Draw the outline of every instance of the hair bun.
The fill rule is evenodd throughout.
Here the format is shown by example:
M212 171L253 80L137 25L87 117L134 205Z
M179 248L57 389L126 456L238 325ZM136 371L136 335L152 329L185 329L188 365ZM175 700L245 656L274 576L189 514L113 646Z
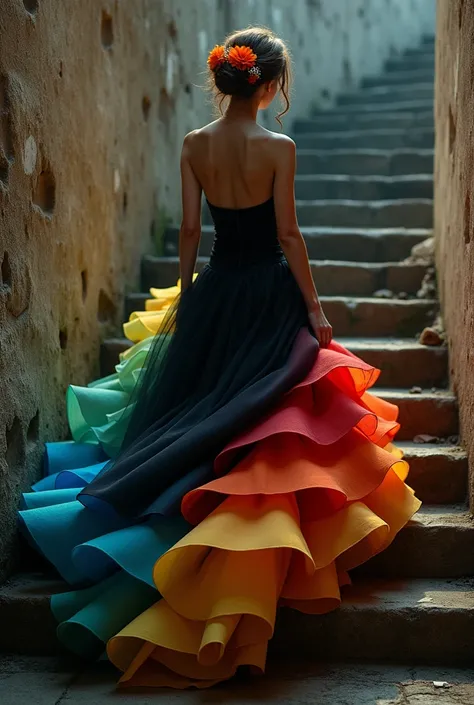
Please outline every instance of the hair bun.
M209 70L209 87L215 92L221 114L224 98L234 96L251 99L262 84L277 81L279 94L283 101L284 110L275 117L281 126L280 117L288 111L290 104L288 96L291 78L291 60L285 43L269 29L260 27L250 27L228 35L223 44L217 45L210 51L207 62Z
M250 97L255 91L255 85L249 83L248 78L246 73L234 67L230 63L226 62L218 66L214 71L214 78L216 87L221 94L230 96L239 95L243 97Z

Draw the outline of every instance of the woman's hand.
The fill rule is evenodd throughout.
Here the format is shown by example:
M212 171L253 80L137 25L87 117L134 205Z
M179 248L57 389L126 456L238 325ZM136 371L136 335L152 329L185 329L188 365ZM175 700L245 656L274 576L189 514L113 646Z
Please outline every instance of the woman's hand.
M332 339L332 327L328 321L321 307L319 306L309 311L309 321L318 340L321 347L327 347Z

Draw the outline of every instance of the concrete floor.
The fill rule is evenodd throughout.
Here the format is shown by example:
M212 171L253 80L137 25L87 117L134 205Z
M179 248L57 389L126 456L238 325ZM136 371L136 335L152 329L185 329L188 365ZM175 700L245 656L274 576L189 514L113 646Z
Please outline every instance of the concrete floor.
M78 671L77 664L46 659L11 658L3 657L0 661L0 705L104 705L115 703L119 705L152 705L159 701L161 705L250 705L254 703L273 705L433 705L472 705L474 701L474 669L468 670L426 667L413 668L400 666L356 664L324 664L317 668L272 666L265 678L241 679L204 691L117 691L114 686L117 673L106 664ZM449 686L435 687L432 681L446 681Z

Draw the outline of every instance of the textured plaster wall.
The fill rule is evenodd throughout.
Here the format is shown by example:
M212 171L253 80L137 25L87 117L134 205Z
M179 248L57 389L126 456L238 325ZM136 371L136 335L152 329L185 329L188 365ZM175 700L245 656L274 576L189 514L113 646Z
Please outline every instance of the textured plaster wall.
M459 400L462 439L468 451L471 470L474 466L474 163L474 121L473 98L474 74L474 4L461 0L438 0L436 59L436 104L435 109L436 131L435 184L435 238L439 285L445 325L449 341L451 381ZM474 479L471 471L471 506L474 499Z
M295 57L296 91L291 117L305 115L312 106L329 104L340 90L355 88L361 77L379 72L386 57L416 44L422 34L432 32L433 0L102 0L0 0L0 578L10 568L18 495L38 476L43 441L63 438L67 432L64 410L64 396L68 383L84 384L98 374L99 340L117 329L121 319L124 293L137 288L140 254L153 248L166 219L179 217L178 155L183 134L210 119L211 107L200 86L204 83L207 52L229 30L252 23L267 24L287 38Z
M68 382L83 384L98 374L99 340L117 329L122 316L123 291L136 288L140 253L149 247L162 218L169 211L176 182L177 145L184 133L207 118L208 110L195 87L197 64L203 62L207 48L196 28L205 24L209 37L219 34L213 28L215 3L166 2L133 0L0 0L0 574L6 571L14 527L14 513L19 494L37 476L44 440L65 437L64 395Z

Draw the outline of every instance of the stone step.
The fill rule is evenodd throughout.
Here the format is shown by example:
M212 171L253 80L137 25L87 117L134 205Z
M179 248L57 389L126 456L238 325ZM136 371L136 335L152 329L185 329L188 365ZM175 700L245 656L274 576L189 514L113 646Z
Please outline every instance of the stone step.
M434 68L426 69L404 70L386 72L368 77L362 80L362 86L367 88L381 86L387 86L410 85L419 83L430 84L434 84Z
M412 339L368 338L348 338L338 337L339 342L365 361L381 370L380 383L385 388L410 388L414 386L443 388L447 386L448 368L447 370L448 352L447 346L425 346ZM422 433L424 429L417 429L417 433Z
M299 225L302 227L321 226L381 228L399 227L416 228L431 228L433 220L433 199L411 198L385 200L366 200L332 199L296 200L296 206ZM212 225L212 217L206 204L203 208L202 219L205 224Z
M434 101L434 86L432 82L417 84L408 84L396 86L378 86L366 88L339 96L337 102L338 105L351 105L365 103L386 103L419 101L423 100Z
M411 300L368 298L330 297L321 296L325 312L333 327L335 337L346 336L350 337L399 336L410 336L419 334L425 326L433 324L439 304L435 301L415 299Z
M411 441L421 433L437 437L445 442L448 437L458 434L458 409L455 396L447 389L425 389L420 393L413 393L408 389L388 389L376 386L372 389L376 395L392 403L396 404L399 408L399 420L401 428L397 438L403 441ZM383 372L380 381L385 384Z
M415 47L409 47L403 52L403 56L408 57L419 57L426 58L430 59L434 61L435 55L434 43L422 43L421 46Z
M416 294L426 271L426 266L417 264L361 262L356 264L348 261L311 260L312 271L320 295L333 296L370 296L379 289L389 289L395 293L404 292L408 294ZM179 257L158 257L146 255L142 261L142 293L132 293L127 298L127 318L131 311L139 309L147 298L151 287L164 288L175 285L179 277ZM207 257L199 257L196 268L199 272L210 259Z
M115 373L115 367L118 363L120 354L133 346L133 343L124 337L118 337L116 338L108 338L101 343L100 350L100 377Z
M474 525L473 518L465 505L444 506L423 506L410 522L402 529L388 548L354 571L354 576L372 576L392 578L458 578L474 575Z
M434 53L429 52L429 53L420 55L395 57L388 59L385 63L385 70L388 72L394 71L396 72L405 70L408 72L423 70L429 70L434 71L435 63Z
M447 384L447 346L432 347L424 346L411 339L357 338L347 338L339 336L337 340L350 350L370 364L381 369L380 383L387 387L405 388L415 386L444 388ZM105 340L101 346L101 376L105 376L113 373L119 360L119 353L132 347L132 343L125 338L111 338ZM419 428L416 433L423 432Z
M336 175L378 175L387 176L429 174L433 174L434 149L399 149L391 150L365 149L356 149L321 150L307 150L299 149L297 155L299 175L331 174Z
M324 310L332 325L336 335L343 336L376 336L390 335L408 336L415 335L433 322L438 306L437 301L416 299L410 300L370 298L352 298L341 296L327 296L321 295L321 301L324 306ZM144 304L149 295L145 294L137 294L126 297L125 321L132 311L144 310Z
M393 128L383 129L372 129L311 133L299 133L294 136L298 148L305 149L324 149L357 148L389 149L408 148L421 149L432 148L434 144L434 128L419 128L401 129Z
M397 227L418 228L431 228L433 220L433 199L411 198L399 199L379 200L323 199L305 200L296 200L296 206L298 221L301 227L321 226L383 228ZM212 224L212 218L208 207L204 204L202 218L205 224Z
M273 658L284 658L287 663L291 654L298 663L331 658L343 659L352 658L357 654L358 659L418 664L456 665L471 663L474 649L474 582L471 578L449 579L401 579L397 580L361 578L354 578L354 584L343 588L341 608L323 615L310 615L291 609L279 610L274 638L270 642L270 653ZM22 574L14 577L0 589L0 653L42 656L58 654L61 650L56 639L56 625L49 606L50 595L66 589L64 582L46 579L36 574Z
M404 453L404 457L410 467L410 471L407 481L408 485L414 489L417 497L426 504L450 504L463 503L467 502L468 465L466 452L460 446L434 443L418 443L404 441L395 443Z
M67 585L61 580L44 576L40 573L22 573L11 578L4 585L0 586L0 653L12 653L30 655L52 655L61 651L56 639L56 623L50 609L50 599L51 595L67 590Z
M372 263L397 262L409 256L413 246L432 236L432 230L424 228L384 228L386 229L343 227L302 227L301 231L304 236L310 259L325 260L339 260L359 262L368 261ZM179 229L175 226L167 229L165 236L165 251L172 256L177 254ZM210 255L214 234L213 226L203 226L200 247L200 252L203 257ZM145 291L149 289L149 283L152 279L146 279L147 285L142 285ZM402 287L393 290L404 291ZM152 282L150 286L156 286ZM142 262L150 261L146 259Z
M424 174L401 176L376 176L325 174L317 174L315 175L297 175L295 182L295 191L297 200L329 199L370 200L391 200L401 198L414 198L433 199L433 176L429 174Z
M435 35L428 34L423 36L421 42L423 47L424 46L432 47L434 48L436 44L436 39Z
M204 702L226 701L234 704L255 703L262 705L291 705L306 703L337 705L402 705L430 705L443 699L443 705L470 705L474 700L474 669L470 667L429 665L402 663L398 664L374 662L370 659L362 663L353 661L302 659L296 655L287 654L280 658L268 657L263 678L248 677L241 673L224 684L214 687L205 697L197 689L173 696L167 690L164 705L198 705ZM150 705L156 701L158 695L149 691L148 697L132 688L120 688L115 694L115 684L120 674L107 662L86 664L73 660L49 656L5 655L0 662L0 702L4 705L18 705L30 701L32 692L37 705L109 705L115 700L122 705ZM434 684L441 676L447 685L441 688Z
M433 201L429 199L399 199L395 200L373 201L338 200L297 201L296 205L299 222L301 226L341 226L374 228L397 227L420 228L431 228L433 220Z
M276 626L275 637L270 643L271 655L288 659L288 654L294 654L300 663L305 659L353 658L395 662L430 663L445 666L452 664L471 664L474 645L474 582L471 578L449 579L359 579L343 590L341 608L324 615L310 615L289 609L281 610ZM433 702L427 696L426 705Z
M323 112L317 117L298 119L293 122L293 133L297 135L301 133L326 132L357 130L416 128L433 128L434 124L433 110L422 113L399 112L394 114L383 112L372 115L363 113L354 115L345 114L335 115L326 118Z
M321 116L353 114L355 115L364 113L374 115L384 112L388 113L405 112L419 112L423 113L433 109L433 99L417 99L415 98L411 100L403 100L387 102L369 102L339 105L329 110L316 109L313 114L317 116Z

